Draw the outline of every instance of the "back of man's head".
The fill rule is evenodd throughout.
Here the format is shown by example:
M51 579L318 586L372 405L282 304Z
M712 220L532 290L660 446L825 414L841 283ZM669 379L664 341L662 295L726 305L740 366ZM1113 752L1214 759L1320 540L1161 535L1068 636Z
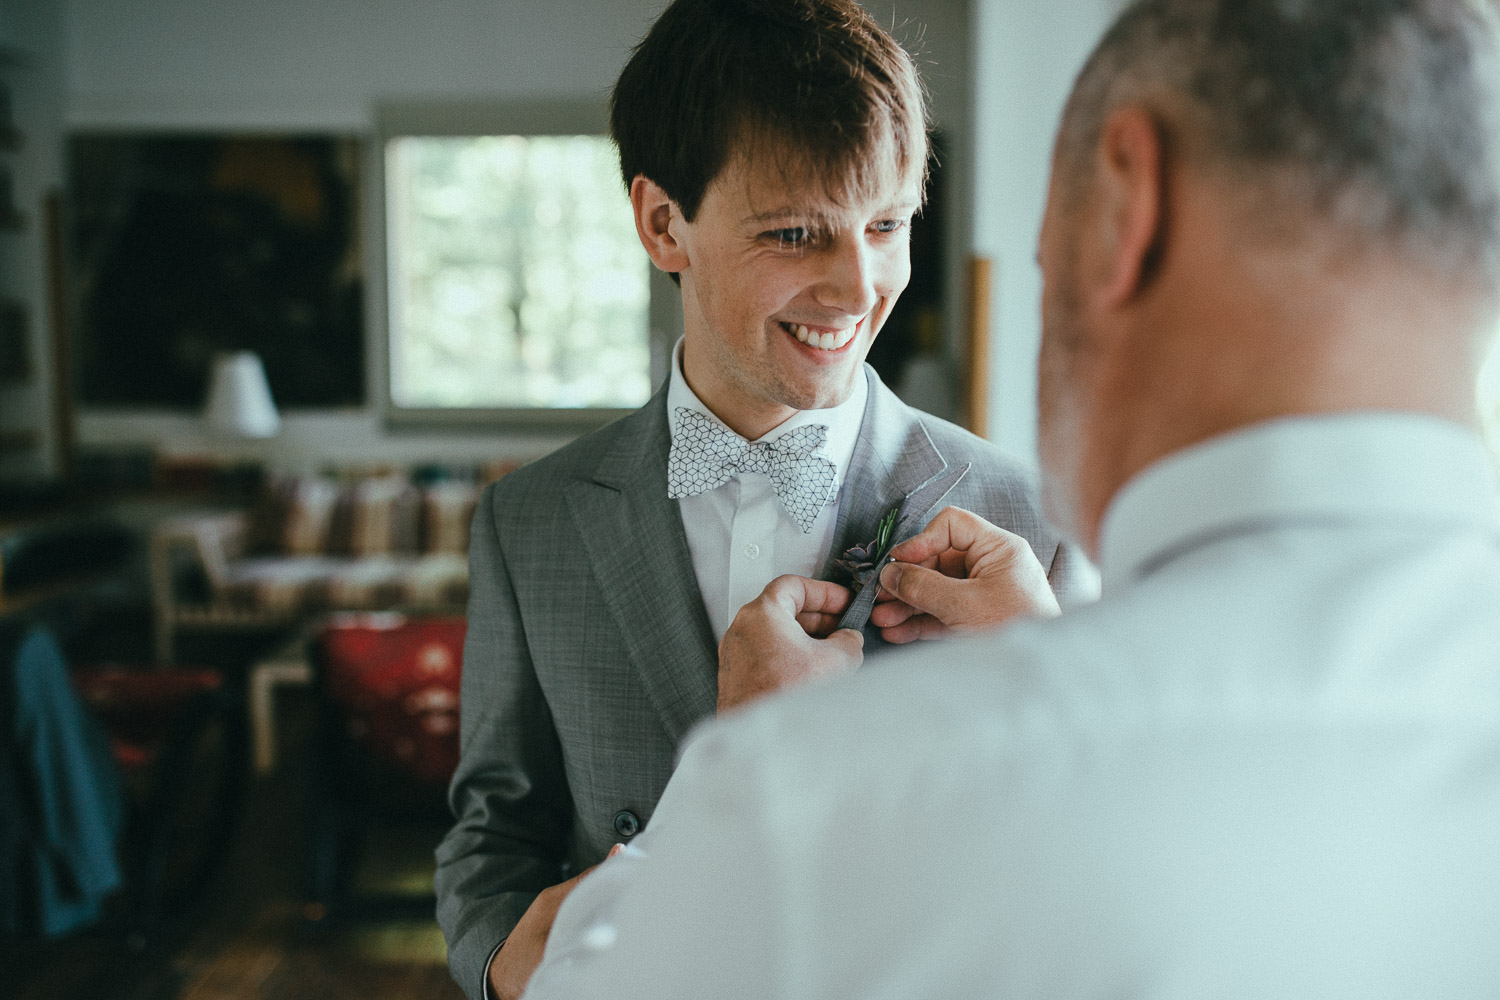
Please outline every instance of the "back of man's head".
M927 149L924 99L914 65L900 45L853 0L673 0L637 48L618 79L612 98L611 129L619 149L625 185L641 174L658 184L691 222L707 188L736 155L745 155L753 144L768 148L787 170L815 176L833 197L842 197L879 184L893 152L901 176L925 169Z
M1452 278L1492 291L1500 281L1500 61L1497 57L1497 13L1491 0L1136 0L1120 17L1084 67L1069 101L1059 142L1059 169L1065 182L1082 183L1107 113L1126 102L1144 102L1161 110L1169 141L1182 154L1256 188L1259 210L1269 224L1297 227L1320 221L1337 242L1352 248L1386 247Z

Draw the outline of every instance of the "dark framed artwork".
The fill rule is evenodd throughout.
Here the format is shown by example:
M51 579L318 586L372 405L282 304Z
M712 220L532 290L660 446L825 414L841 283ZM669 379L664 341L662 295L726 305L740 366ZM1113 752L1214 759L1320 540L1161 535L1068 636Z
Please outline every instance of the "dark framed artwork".
M364 403L363 261L359 238L360 142L347 136L151 135L74 135L68 141L69 273L73 293L76 388L81 405L194 409L202 405L212 359L219 351L252 350L261 356L277 407L346 407Z

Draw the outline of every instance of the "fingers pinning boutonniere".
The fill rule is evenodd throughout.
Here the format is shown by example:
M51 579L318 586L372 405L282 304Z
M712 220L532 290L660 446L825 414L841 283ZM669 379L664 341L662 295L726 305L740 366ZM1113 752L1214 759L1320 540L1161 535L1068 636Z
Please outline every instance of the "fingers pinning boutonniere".
M898 504L887 511L878 523L874 539L870 542L847 549L842 556L834 561L834 566L849 575L852 589L857 594L874 579L876 568L893 545L895 528L902 504Z

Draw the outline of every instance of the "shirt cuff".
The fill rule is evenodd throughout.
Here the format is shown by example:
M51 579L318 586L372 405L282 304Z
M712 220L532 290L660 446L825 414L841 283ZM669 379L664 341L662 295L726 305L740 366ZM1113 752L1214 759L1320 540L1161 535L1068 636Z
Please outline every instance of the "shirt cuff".
M482 993L483 1000L495 1000L491 987L489 971L499 951L503 946L508 937L499 942L491 952L485 964L483 972Z

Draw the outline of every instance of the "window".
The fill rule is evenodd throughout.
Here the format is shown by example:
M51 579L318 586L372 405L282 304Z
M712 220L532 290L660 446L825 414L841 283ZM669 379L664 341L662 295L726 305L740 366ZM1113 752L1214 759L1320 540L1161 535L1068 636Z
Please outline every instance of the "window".
M1500 463L1500 338L1497 338L1496 344L1481 372L1479 383L1479 407L1484 432L1492 453Z
M652 317L652 266L639 243L612 141L576 110L534 110L530 120L505 123L522 127L483 130L387 129L384 142L389 412L395 418L598 422L645 403L660 375L671 333Z

